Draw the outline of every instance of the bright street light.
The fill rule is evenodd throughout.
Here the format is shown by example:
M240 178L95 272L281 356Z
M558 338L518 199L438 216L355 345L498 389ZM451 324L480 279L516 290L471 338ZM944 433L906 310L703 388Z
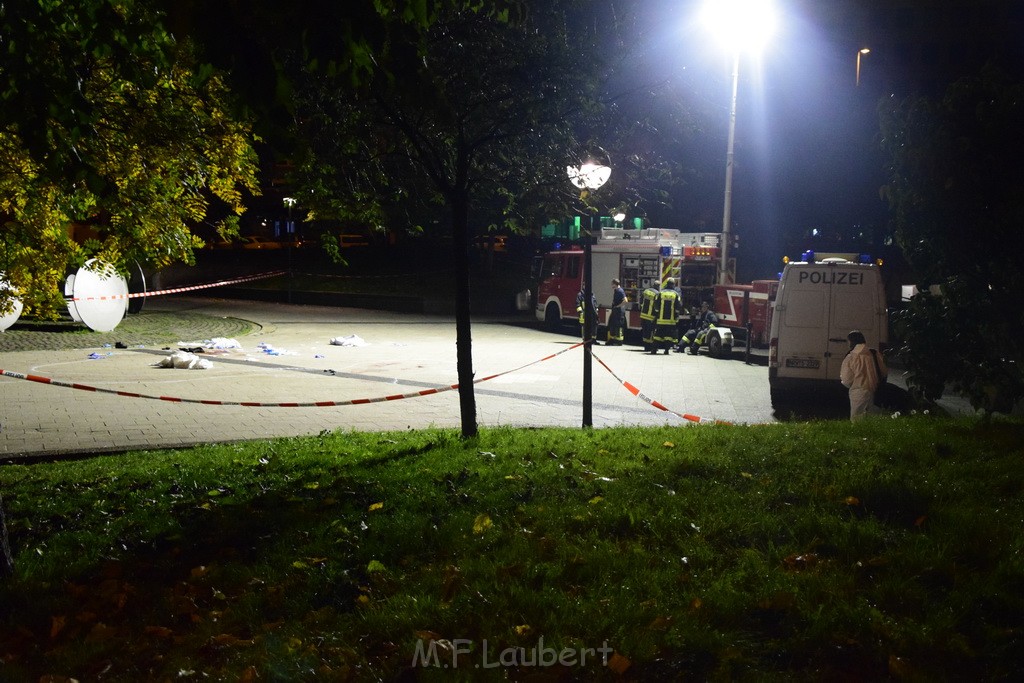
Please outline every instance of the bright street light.
M856 86L859 86L861 65L861 56L870 53L870 49L866 47L861 49L857 52L856 59Z
M571 182L578 188L595 190L601 187L609 179L611 172L611 168L603 165L588 162L578 167L568 166L567 172Z
M728 50L733 52L746 51L757 53L765 46L774 32L776 21L776 12L771 0L705 0L701 16L702 22Z
M720 245L721 259L719 284L730 284L733 275L729 270L728 252L731 235L732 190L739 64L741 51L759 52L767 43L775 28L775 10L771 0L705 0L702 16L703 23L733 53L732 87L727 149L722 241Z

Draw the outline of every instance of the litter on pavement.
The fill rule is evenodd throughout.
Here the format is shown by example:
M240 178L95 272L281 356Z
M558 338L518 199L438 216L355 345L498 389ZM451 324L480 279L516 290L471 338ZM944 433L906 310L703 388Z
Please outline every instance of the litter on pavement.
M266 354L274 356L287 355L298 355L297 352L276 348L271 344L263 342L257 344L257 349Z
M155 367L182 369L193 369L202 370L212 368L212 362L206 359L200 358L194 354L184 351L177 351L156 363Z
M230 338L219 338L208 339L203 341L183 342L178 342L179 347L187 347L222 350L231 349L241 349L241 345L236 339Z
M329 343L332 345L340 346L361 347L369 344L357 335L353 334L345 336L332 338Z

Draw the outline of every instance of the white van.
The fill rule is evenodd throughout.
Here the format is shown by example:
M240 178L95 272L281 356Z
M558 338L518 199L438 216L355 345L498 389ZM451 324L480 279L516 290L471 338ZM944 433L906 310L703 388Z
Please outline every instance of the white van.
M794 394L822 390L836 392L843 390L839 380L841 364L849 349L847 335L852 329L862 331L870 347L884 350L888 345L888 320L884 286L879 267L873 264L858 263L842 258L827 258L817 262L812 260L788 263L783 272L772 314L769 345L769 384L773 405L786 403Z

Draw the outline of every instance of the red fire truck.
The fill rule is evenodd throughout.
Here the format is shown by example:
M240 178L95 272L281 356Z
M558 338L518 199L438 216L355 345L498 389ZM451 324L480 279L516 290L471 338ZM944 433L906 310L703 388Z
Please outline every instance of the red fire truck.
M714 289L714 310L719 320L720 325L731 329L737 341L746 341L749 323L750 342L753 347L768 347L772 309L779 285L779 280L755 280L748 284L716 285Z
M640 330L638 302L641 292L648 287L661 288L668 278L674 278L687 307L697 306L702 299L709 298L719 277L721 233L682 233L674 229L602 227L595 244L591 246L592 289L599 306L598 325L606 326L612 300L611 279L618 278L628 297L627 324L629 330ZM577 323L576 298L583 287L584 253L580 246L547 253L535 263L535 275L538 281L535 312L538 319L551 329L556 329L564 323Z

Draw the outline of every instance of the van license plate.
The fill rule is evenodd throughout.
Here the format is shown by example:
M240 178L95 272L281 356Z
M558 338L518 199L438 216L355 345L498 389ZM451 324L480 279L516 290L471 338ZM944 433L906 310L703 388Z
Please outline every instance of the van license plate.
M791 368L818 369L820 366L820 359L787 358L785 362L786 367Z

